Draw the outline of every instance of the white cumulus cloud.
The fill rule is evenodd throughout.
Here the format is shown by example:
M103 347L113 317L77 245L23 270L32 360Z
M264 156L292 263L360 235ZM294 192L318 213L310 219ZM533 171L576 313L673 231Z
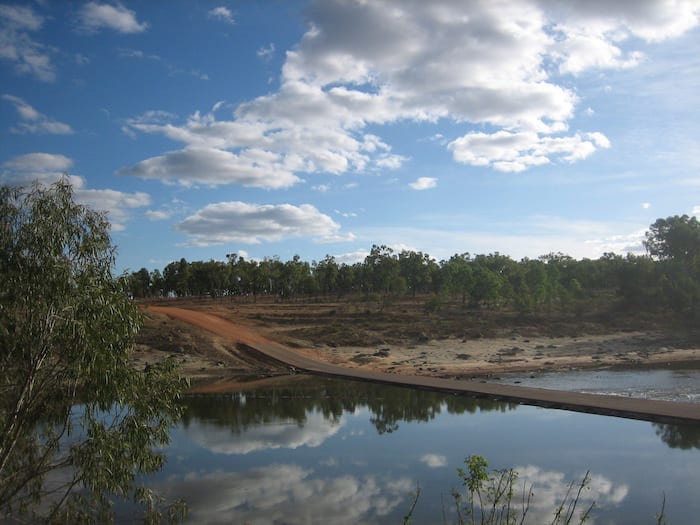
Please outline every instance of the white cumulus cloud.
M128 193L110 189L92 189L82 188L75 191L76 200L97 210L106 211L113 231L123 231L126 227L126 223L130 217L130 209L138 208L148 206L151 202L150 196L143 192Z
M154 221L158 221L165 220L171 217L171 212L162 210L147 210L144 214L149 220Z
M32 153L16 157L2 164L2 169L0 173L0 183L9 185L28 186L36 182L43 185L49 185L65 177L74 162L70 158L60 154L38 153ZM90 189L86 187L84 178L72 174L67 178L73 187L75 201L89 206L96 210L107 212L112 231L119 231L124 230L130 217L129 210L149 205L151 201L148 194L141 192L130 193L109 189Z
M327 215L323 214L312 205L306 204L295 206L290 204L268 205L251 204L238 201L209 204L176 225L175 229L189 237L193 245L205 245L238 242L247 243L267 242L296 237L312 237L322 242L345 240L351 237L340 235L340 225Z
M0 5L0 17L16 28L33 31L40 29L43 24L43 17L35 13L31 7L14 5Z
M512 132L503 130L492 134L477 132L467 134L449 143L448 148L452 151L454 159L459 162L476 166L488 166L500 171L509 172L520 172L530 167L550 163L552 158L560 158L568 163L587 158L599 148L610 148L610 142L604 135L598 132L562 137L543 136L535 132Z
M135 12L118 3L116 5L94 2L87 2L81 9L78 16L81 27L86 31L91 32L95 32L101 29L110 29L122 33L140 33L146 31L148 27L147 23L138 21Z
M415 190L424 190L434 188L437 186L437 179L430 177L421 177L408 185Z
M233 183L245 186L264 188L287 188L299 180L285 164L285 159L274 153L258 149L249 149L238 154L215 148L193 148L164 153L164 155L147 159L131 167L120 168L118 174L135 176L146 179L172 180L187 185L199 183L212 186Z
M61 135L72 134L73 130L70 125L54 120L39 112L25 101L19 97L11 95L5 94L1 98L13 104L18 112L21 122L15 127L11 128L12 132L20 134L54 134Z
M344 264L351 265L363 262L370 253L367 249L360 249L353 252L346 253L335 255L336 261L340 264Z
M611 145L602 130L567 131L580 102L569 76L636 66L643 58L640 42L652 43L679 36L698 25L699 5L691 0L641 0L637 2L566 2L566 6L551 0L526 0L515 2L392 1L350 2L343 0L312 0L306 12L310 26L297 45L287 51L278 90L240 104L228 120L217 120L213 114L194 113L185 123L134 123L127 126L132 133L158 133L182 144L184 149L145 160L122 173L168 180L176 178L182 183L248 184L263 187L284 187L300 181L300 173L345 174L398 168L410 160L404 152L395 152L385 139L368 131L386 124L419 122L429 124L446 119L458 127L454 137L442 140L457 162L507 172L518 172L554 162L578 162ZM212 164L220 166L225 155L235 170L212 170ZM262 171L255 159L262 154L268 158Z
M32 75L43 82L53 82L56 77L56 72L50 56L51 50L46 46L36 41L30 34L39 31L43 26L44 18L34 12L33 8L26 6L8 5L2 4L0 8L0 60L12 63L18 73Z
M0 179L4 184L27 185L35 181L46 184L50 184L61 178L73 164L72 159L63 155L38 152L17 156L3 163L3 169Z

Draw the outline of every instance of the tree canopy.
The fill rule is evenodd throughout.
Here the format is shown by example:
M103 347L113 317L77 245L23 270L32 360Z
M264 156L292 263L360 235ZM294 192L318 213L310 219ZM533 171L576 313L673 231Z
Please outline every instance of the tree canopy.
M24 521L71 522L106 522L112 519L111 499L130 498L149 520L157 517L166 509L149 489L135 485L136 475L157 471L165 460L154 448L167 442L169 425L180 415L176 399L182 386L173 363L168 362L139 371L129 365L129 356L140 321L139 311L126 295L125 280L112 277L115 250L109 237L109 224L104 215L74 202L72 188L65 179L49 187L0 187L0 517Z
M700 254L700 223L697 218L686 215L657 219L650 227L645 236L645 245L650 255L662 259L674 259L694 262Z
M298 255L286 263L273 256L259 261L245 259L235 254L227 254L226 261L187 261L183 259L169 263L163 270L150 272L144 268L130 274L130 289L135 297L165 297L170 296L253 297L272 294L280 300L333 295L340 297L353 294L366 300L376 300L382 307L401 295L427 296L426 309L433 309L449 299L458 300L464 308L511 308L523 313L562 311L579 315L585 311L606 308L631 311L648 310L668 311L694 320L700 303L700 223L696 218L684 215L659 219L649 227L644 243L648 253L643 255L606 253L597 260L586 259L578 260L561 253L546 254L536 259L515 260L498 253L474 255L463 253L438 262L425 253L406 250L395 252L391 247L374 245L363 261L351 265L337 262L330 254L319 262L303 262Z

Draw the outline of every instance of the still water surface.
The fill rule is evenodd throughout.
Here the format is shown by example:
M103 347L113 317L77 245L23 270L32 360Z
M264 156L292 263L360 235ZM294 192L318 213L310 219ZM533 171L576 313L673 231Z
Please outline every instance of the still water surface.
M552 510L565 493L568 480L581 479L588 469L592 478L591 489L583 493L584 502L597 501L592 523L654 523L665 492L667 523L680 524L697 523L700 508L700 426L666 425L497 402L396 387L297 376L291 382L219 395L189 396L187 416L172 432L172 443L166 451L169 463L153 482L170 498L183 497L189 503L191 523L400 523L411 505L411 494L419 484L421 492L412 523L443 523L443 511L449 524L456 522L450 492L461 487L455 471L469 454L485 455L493 468L515 467L534 488L535 496L529 513L530 523L550 522Z

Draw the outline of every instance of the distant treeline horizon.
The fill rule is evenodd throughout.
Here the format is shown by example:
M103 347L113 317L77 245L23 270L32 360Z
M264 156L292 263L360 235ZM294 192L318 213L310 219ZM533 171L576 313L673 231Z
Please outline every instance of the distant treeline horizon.
M437 308L442 300L459 300L465 307L494 308L509 307L523 313L557 310L580 312L601 301L614 302L618 307L648 309L669 308L675 312L694 318L700 296L700 224L695 217L684 215L657 220L646 233L644 243L647 253L642 255L606 253L597 259L576 259L561 253L551 253L534 259L524 258L518 261L499 253L473 255L465 252L439 262L421 251L403 250L397 252L385 245L374 245L363 261L352 264L339 263L330 254L320 261L305 262L297 255L284 263L276 256L252 261L233 253L226 255L226 261L187 261L184 257L150 273L145 267L128 275L128 287L134 298L208 296L215 297L272 295L282 300L303 297L339 297L363 294L366 299L375 299L384 304L398 297L428 295Z

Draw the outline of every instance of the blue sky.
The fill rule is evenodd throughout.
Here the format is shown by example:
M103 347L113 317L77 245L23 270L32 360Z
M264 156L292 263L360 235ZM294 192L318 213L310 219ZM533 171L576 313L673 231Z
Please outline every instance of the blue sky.
M160 268L181 256L189 260L224 259L228 252L255 259L271 256L320 260L328 254L345 263L363 259L373 244L426 252L439 260L457 253L504 253L517 259L555 252L594 259L605 252L641 253L643 233L657 217L700 213L700 3L696 0L572 1L537 0L503 1L394 0L244 1L35 2L0 2L0 183L21 185L35 179L48 183L69 172L78 199L110 214L118 271Z

